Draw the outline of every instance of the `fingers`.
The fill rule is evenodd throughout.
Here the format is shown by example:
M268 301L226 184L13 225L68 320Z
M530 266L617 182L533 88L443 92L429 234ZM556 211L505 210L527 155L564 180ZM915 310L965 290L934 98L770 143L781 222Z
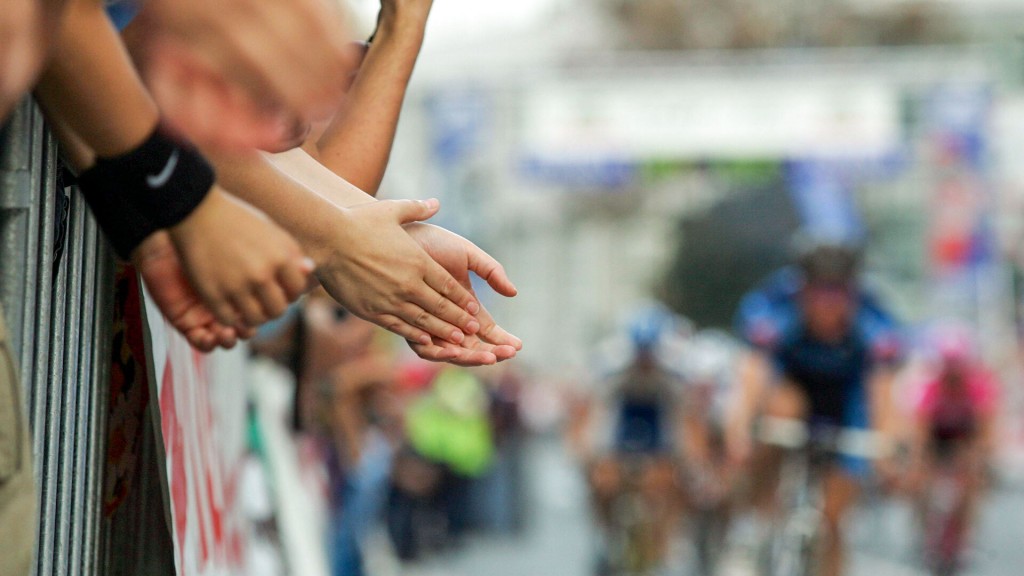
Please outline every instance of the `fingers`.
M457 281L441 266L432 261L428 265L424 279L428 286L433 289L430 293L423 293L416 302L429 312L471 334L476 333L480 326L473 316L479 312L480 306L471 292ZM454 307L448 303L454 303Z
M214 316L209 309L202 305L196 300L189 300L184 302L184 309L176 316L172 316L167 314L170 310L165 310L161 306L161 310L167 315L171 325L180 331L187 331L195 327L200 327L205 326L214 321ZM161 302L157 301L157 305L160 306Z
M277 281L257 284L256 289L264 316L267 320L279 317L286 311L291 299L286 295L285 291Z
M494 258L473 243L468 242L467 253L469 269L487 282L490 287L503 296L511 297L517 295L517 289L508 277L502 265Z
M507 346L517 351L522 349L522 341L518 338L501 328L494 320L486 308L482 307L477 315L481 327L477 335L484 342L497 346Z
M212 351L218 347L226 349L232 349L237 343L238 337L235 329L224 326L216 322L212 321L210 323L192 328L184 332L185 339L195 348L202 352L207 353Z
M282 269L278 276L279 281L289 302L295 300L311 289L311 277L315 267L314 262L308 258L303 258L299 266L288 266Z
M213 66L173 41L162 40L158 37L152 41L160 48L150 52L154 55L146 69L147 84L162 110L166 111L165 121L172 130L188 136L190 140L209 146L226 149L238 149L263 148L273 146L281 140L283 128L276 115L254 100L249 91L220 77Z
M444 342L435 340L430 344L421 344L413 342L408 343L411 349L420 357L426 360L438 362L444 362L465 367L492 365L499 361L498 355L488 350L463 347L456 347Z
M472 348L463 348L459 350L459 354L453 362L465 366L491 364L504 361L515 357L517 352L512 346L494 346L481 343Z
M208 326L203 326L190 329L184 333L185 338L192 347L202 352L207 353L212 351L217 346L217 336Z
M467 367L490 365L513 358L518 351L513 347L505 345L494 346L474 338L459 347L435 338L430 344L424 344L409 342L410 348L419 356L424 359L437 362L445 362L460 366Z
M234 295L231 299L233 306L240 314L242 323L234 325L242 327L256 327L268 320L258 297L258 291L254 290L252 293L244 292L242 294Z
M234 296L231 300L235 308L240 314L245 323L245 327L254 328L271 319L281 316L295 297L289 296L289 292L295 293L295 288L299 286L304 287L307 283L304 278L309 273L305 272L307 264L301 266L289 265L281 267L277 277L290 277L287 293L283 283L272 276L270 280L251 280L248 290Z
M417 200L390 200L381 202L393 206L399 224L405 224L427 220L436 214L440 207L440 203L436 198L423 201Z
M421 358L429 361L438 362L449 362L457 357L458 353L456 349L432 343L428 344L424 344L410 341L406 342L414 352Z
M425 280L429 286L413 295L412 301L415 306L411 305L406 308L415 314L415 318L408 321L424 329L433 335L456 344L460 344L465 334L474 335L480 328L480 323L466 308L480 310L471 293L464 288L441 268L429 272Z
M402 337L412 343L417 343L423 345L429 345L432 341L431 335L400 318L396 316L388 314L384 314L374 320L380 326Z
M493 353L488 351L473 350L467 349L460 349L457 357L449 361L448 363L463 367L471 367L497 364L498 360L497 356Z
M205 303L214 315L217 322L226 326L237 326L241 324L241 316L229 299L222 296L215 296L207 294L203 294L203 299Z
M465 339L465 333L454 325L439 318L432 313L428 312L421 307L413 304L407 304L402 309L402 319L409 324L424 331L434 337L456 344L461 344ZM455 308L449 303L442 302L438 309L447 310ZM478 324L470 324L478 328Z

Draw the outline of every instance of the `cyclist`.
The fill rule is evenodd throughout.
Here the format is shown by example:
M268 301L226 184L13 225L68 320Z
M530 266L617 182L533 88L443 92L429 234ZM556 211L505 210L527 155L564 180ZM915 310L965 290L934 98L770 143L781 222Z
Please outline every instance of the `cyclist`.
M946 567L955 571L984 483L986 470L994 449L996 410L999 394L998 382L980 360L974 338L970 330L963 326L951 324L938 327L931 336L929 345L935 361L915 403L913 432L911 444L911 483L925 535L924 543L929 556L928 561L955 564ZM948 521L944 526L931 526L928 522L931 507L939 504L941 500L948 500ZM949 498L937 498L946 479L954 479L955 489L946 491Z
M754 418L759 414L852 428L872 428L884 432L892 429L891 386L901 347L894 321L875 296L859 283L861 252L859 244L845 240L801 234L795 242L796 265L776 273L742 300L737 319L738 332L750 347L739 366L737 399L728 424L726 441L731 460L741 465L752 461ZM864 460L839 457L822 476L824 526L827 532L822 552L822 573L832 576L842 573L843 562L842 519L857 497L859 479L871 469ZM778 452L759 446L751 485L753 502L763 514L773 513L776 482L764 482L765 478L777 479Z
M717 329L706 329L698 332L686 346L683 369L687 383L685 433L681 440L685 455L688 500L693 512L691 532L695 542L699 574L709 575L717 572L718 559L723 551L730 521L733 470L729 469L724 440L726 410L730 400L741 344L727 333Z
M599 574L622 570L614 541L623 528L620 514L626 506L616 505L624 495L638 494L642 502L645 537L640 549L628 552L649 568L668 560L668 548L680 524L682 503L677 481L679 448L677 438L682 432L682 378L675 366L679 364L686 325L663 307L655 306L643 310L630 320L626 337L607 341L596 361L602 365L601 387L586 403L575 425L577 447L584 462L597 520L606 535L598 568Z

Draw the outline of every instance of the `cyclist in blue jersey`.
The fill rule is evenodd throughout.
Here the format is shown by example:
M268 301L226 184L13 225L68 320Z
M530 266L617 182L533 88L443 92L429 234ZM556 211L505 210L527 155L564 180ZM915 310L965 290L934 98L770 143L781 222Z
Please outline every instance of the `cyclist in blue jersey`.
M598 569L600 574L628 571L614 548L630 521L625 516L640 515L646 535L635 554L655 564L670 562L669 548L678 535L682 511L682 493L678 482L682 452L679 440L683 431L685 381L678 369L685 343L685 328L677 317L663 307L653 306L633 316L625 332L604 342L593 364L598 377L596 388L586 398L570 432L584 467L590 489L595 518L603 534ZM628 511L633 508L643 509L635 514ZM643 504L636 505L635 495Z
M737 317L737 331L750 348L739 366L738 398L733 406L726 434L727 450L734 463L754 466L756 482L751 488L754 501L763 512L772 512L775 482L763 480L777 477L778 454L767 448L755 448L751 431L757 415L806 420L815 424L892 431L891 384L901 349L896 322L873 294L859 283L861 251L857 244L805 236L798 239L796 265L777 272L743 299ZM823 479L823 509L828 536L822 552L823 574L840 575L843 566L842 519L857 497L860 479L870 468L866 461L852 458L839 458L826 472Z

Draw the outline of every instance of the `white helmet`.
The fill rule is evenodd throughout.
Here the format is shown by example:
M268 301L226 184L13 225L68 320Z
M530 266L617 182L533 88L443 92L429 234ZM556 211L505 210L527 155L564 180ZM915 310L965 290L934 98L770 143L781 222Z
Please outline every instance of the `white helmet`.
M706 329L699 332L691 339L686 348L684 363L684 372L688 381L696 383L726 383L734 370L739 346L736 340L724 331L713 329Z

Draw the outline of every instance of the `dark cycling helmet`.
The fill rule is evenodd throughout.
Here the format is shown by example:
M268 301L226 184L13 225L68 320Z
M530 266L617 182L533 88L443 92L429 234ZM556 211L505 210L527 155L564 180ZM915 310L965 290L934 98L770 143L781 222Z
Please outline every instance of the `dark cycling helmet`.
M806 231L796 233L793 242L794 260L803 275L805 281L810 284L849 285L857 280L861 267L863 250L860 242L849 238L810 233Z

